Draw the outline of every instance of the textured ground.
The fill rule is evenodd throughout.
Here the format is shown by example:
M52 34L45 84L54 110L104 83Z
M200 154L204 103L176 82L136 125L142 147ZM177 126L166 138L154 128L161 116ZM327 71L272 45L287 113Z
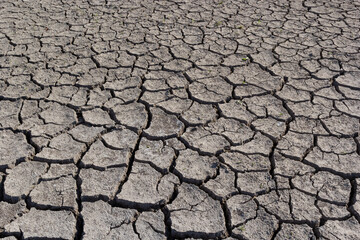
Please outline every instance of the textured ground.
M234 0L174 0L170 1L136 0L127 1L121 0L0 0L0 238L11 239L180 239L184 238L247 239L360 239L360 148L359 143L360 91L360 2L356 0L280 0L276 1Z

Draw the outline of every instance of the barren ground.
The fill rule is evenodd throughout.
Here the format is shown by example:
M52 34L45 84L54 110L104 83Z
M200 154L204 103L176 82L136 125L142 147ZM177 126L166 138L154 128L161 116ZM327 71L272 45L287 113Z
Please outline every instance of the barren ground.
M360 148L359 144L360 90L360 2L356 0L273 0L269 1L241 0L159 0L0 0L0 238L12 239L150 239L295 239L360 240Z

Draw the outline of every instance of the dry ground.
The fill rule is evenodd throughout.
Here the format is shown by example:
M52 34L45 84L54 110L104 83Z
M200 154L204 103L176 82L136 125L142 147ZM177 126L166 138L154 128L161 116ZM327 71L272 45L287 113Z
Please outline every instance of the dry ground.
M13 239L180 239L184 238L223 239L332 239L351 240L360 239L360 166L359 129L360 107L360 2L356 0L265 0L192 0L0 0L0 238Z

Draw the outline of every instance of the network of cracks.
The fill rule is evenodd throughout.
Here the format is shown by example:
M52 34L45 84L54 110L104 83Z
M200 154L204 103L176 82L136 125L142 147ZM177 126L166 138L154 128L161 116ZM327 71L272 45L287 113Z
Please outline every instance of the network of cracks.
M273 0L269 1L241 0L69 0L1 0L0 5L0 238L9 239L276 239L343 239L360 239L360 25L360 2L349 0Z

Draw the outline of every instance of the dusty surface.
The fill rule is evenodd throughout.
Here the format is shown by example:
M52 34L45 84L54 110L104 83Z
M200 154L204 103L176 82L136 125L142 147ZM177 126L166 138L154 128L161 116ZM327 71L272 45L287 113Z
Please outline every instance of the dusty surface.
M351 239L360 239L360 148L359 144L360 88L360 2L352 0L284 0L270 1L240 0L172 0L121 0L1 0L0 5L0 238L13 239L214 239Z

